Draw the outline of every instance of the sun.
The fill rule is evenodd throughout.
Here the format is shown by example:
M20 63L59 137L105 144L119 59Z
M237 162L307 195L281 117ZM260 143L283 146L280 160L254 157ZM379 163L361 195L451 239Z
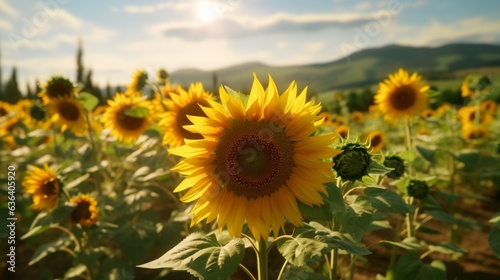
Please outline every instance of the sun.
M217 12L215 4L211 1L204 0L197 2L197 7L196 9L197 15L199 19L205 22L210 22L214 21L217 17Z

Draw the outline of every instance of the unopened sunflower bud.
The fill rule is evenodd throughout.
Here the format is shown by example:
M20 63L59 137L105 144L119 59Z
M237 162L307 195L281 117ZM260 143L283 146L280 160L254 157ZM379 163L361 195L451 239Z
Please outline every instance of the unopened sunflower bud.
M333 158L334 166L333 168L342 179L351 181L360 180L363 176L368 175L368 172L371 160L371 155L365 146L358 143L349 143L340 149L344 151Z
M419 199L424 199L428 196L429 188L426 182L418 180L410 180L410 182L408 186L407 187L407 191L409 196Z
M74 87L73 86L72 82L68 79L64 77L60 76L53 76L46 84L46 85L41 93L49 98L54 98L66 96L71 96Z
M385 167L393 168L395 170L393 170L388 173L387 172L387 177L394 179L398 179L404 174L405 170L405 165L403 160L398 156L388 156L390 157L386 157L383 163Z
M39 121L44 120L46 116L46 113L43 107L35 104L31 107L29 112L31 117L36 120Z

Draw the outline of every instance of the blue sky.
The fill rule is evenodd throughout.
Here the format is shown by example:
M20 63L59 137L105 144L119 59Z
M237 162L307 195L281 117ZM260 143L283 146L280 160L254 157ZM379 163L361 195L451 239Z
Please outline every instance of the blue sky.
M17 66L21 90L25 90L26 82L34 83L35 77L42 81L54 74L63 74L74 80L76 64L75 59L78 38L83 39L85 68L93 70L93 78L101 87L108 83L114 85L127 83L132 72L139 67L153 74L161 66L171 72L183 68L194 68L210 70L246 62L258 61L273 65L292 65L331 61L345 57L355 51L392 44L416 46L437 46L453 42L471 42L500 44L500 1L492 0L475 1L459 0L379 0L375 1L331 0L160 0L134 1L110 0L106 1L48 0L33 1L23 0L0 0L0 47L2 54L2 69L4 83L10 74L12 66Z

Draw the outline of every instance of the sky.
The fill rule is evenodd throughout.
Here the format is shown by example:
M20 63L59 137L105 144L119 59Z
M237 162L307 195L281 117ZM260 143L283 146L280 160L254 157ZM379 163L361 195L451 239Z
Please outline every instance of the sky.
M77 43L80 37L83 43L84 57L84 68L93 70L93 80L98 86L126 84L136 69L143 69L152 75L161 67L170 72L186 68L212 70L248 62L260 62L272 65L294 65L324 62L347 58L351 53L367 48L374 48L392 44L433 47L455 42L500 44L500 1L494 0L471 1L461 0L289 0L151 0L140 1L120 0L39 0L0 0L0 46L3 84L10 77L12 66L16 66L21 91L25 91L26 83L34 84L36 78L43 81L58 73L75 81Z

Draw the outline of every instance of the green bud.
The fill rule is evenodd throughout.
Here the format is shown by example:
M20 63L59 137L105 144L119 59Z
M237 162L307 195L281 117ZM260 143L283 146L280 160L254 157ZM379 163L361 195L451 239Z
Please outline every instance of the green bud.
M68 79L64 77L60 76L53 76L47 83L44 90L46 94L49 98L52 98L64 96L71 96L74 87L73 86L72 82Z
M418 180L414 180L410 180L409 184L407 187L407 191L409 196L419 199L424 199L428 196L429 188L426 182Z
M386 167L392 168L395 170L393 170L388 173L387 172L387 177L394 179L398 179L404 174L405 170L405 165L403 159L402 159L398 156L388 156L390 157L386 157L383 163Z
M333 158L334 166L333 168L342 179L351 181L360 180L363 176L368 175L368 172L371 160L371 155L365 146L358 143L349 143L340 149L344 151Z
M30 116L34 119L40 121L45 119L46 115L45 110L42 106L36 105L35 105L30 108Z

